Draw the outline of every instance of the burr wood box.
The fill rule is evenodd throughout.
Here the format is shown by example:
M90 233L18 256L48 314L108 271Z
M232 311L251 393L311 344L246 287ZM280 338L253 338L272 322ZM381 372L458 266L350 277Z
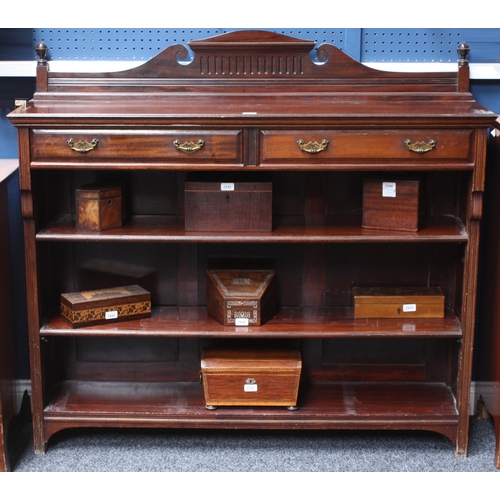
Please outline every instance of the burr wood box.
M76 190L76 221L78 230L87 231L101 231L122 226L122 192L120 187L95 184L91 184L82 186Z
M151 316L151 300L150 293L138 285L131 285L119 287L61 294L61 314L74 328L149 317Z
M363 219L362 224L363 228L409 231L418 231L425 217L425 209L423 197L423 183L419 180L380 180L366 179L363 183Z
M270 319L276 314L277 302L276 293L275 270L207 270L207 314L225 326L260 326Z
M241 177L235 178L234 174L216 178L188 177L185 184L185 231L222 232L272 232L272 183L253 180L249 177Z
M296 409L302 364L300 351L292 349L288 350L250 350L216 349L212 348L203 350L201 362L201 371L206 405L210 410L220 406L282 406Z
M378 287L353 287L354 311L354 318L443 318L445 309L445 298L440 287L435 287L406 287L394 288Z

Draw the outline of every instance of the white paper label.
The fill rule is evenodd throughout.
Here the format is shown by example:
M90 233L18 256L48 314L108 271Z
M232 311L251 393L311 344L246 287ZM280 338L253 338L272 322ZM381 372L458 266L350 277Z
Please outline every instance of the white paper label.
M257 384L244 384L244 392L258 392L258 388Z
M385 197L396 197L396 183L394 182L383 182L382 185L382 196Z
M403 312L416 312L417 309L416 304L403 304Z
M235 326L248 326L249 324L249 319L247 318L235 318Z
M107 311L105 314L105 320L114 319L118 318L118 311L114 310L116 311Z
M407 332L415 332L416 330L415 324L403 324L402 327L402 331Z
M234 191L234 183L221 183L221 191Z

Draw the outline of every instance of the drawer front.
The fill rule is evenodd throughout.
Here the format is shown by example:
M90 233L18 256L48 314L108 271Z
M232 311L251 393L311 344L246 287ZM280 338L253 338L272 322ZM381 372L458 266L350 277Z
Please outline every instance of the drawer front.
M103 162L107 164L128 163L157 163L169 165L217 164L242 165L242 130L217 131L155 130L133 131L113 130L33 130L31 136L31 161L44 164L57 163L62 161L74 163Z
M336 130L292 130L284 131L262 130L260 134L260 166L332 166L346 164L382 164L414 164L418 167L427 164L435 166L437 164L471 167L474 159L473 139L474 135L473 130L454 130L448 131L427 129L397 130L381 130L356 131Z

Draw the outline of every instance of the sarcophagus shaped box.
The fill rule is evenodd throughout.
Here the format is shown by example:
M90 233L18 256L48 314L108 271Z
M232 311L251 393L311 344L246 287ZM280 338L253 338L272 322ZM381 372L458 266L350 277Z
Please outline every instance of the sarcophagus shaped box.
M354 313L355 318L443 318L445 310L445 298L440 287L436 287L424 288L416 287L387 288L383 287L353 287Z
M149 317L151 313L151 297L149 292L137 285L61 294L61 314L74 328L79 327Z
M206 406L210 409L214 409L219 406L283 406L296 410L302 365L300 350L261 350L205 349L202 354L201 368Z
M260 326L275 315L277 306L275 275L275 270L207 270L207 314L225 326Z
M425 218L425 210L423 188L422 182L418 180L372 180L368 179L363 182L363 215L362 226L366 228L408 231L418 231Z

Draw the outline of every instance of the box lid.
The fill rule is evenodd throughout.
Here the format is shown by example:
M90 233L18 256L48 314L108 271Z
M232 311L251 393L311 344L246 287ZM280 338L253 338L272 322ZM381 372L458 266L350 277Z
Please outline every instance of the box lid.
M121 196L121 187L117 186L106 185L100 184L88 184L82 186L76 190L76 197L79 199L104 199L117 197Z
M275 276L275 270L207 270L207 275L218 289L223 297L227 298L236 297L244 297L257 299L262 297L264 292Z
M358 304L385 303L399 303L403 300L414 300L418 298L419 303L436 303L436 301L444 301L444 296L440 287L353 287L353 297Z
M113 302L123 304L130 304L139 301L150 300L150 292L137 285L131 285L127 286L86 291L65 293L61 294L61 301L69 305L74 310L88 308L90 304L93 307L105 306Z
M277 350L268 349L264 350L240 349L222 349L208 348L203 350L201 361L201 366L204 371L219 371L227 369L233 371L265 371L278 366L280 370L287 371L295 371L301 368L302 364L300 351L295 349Z

